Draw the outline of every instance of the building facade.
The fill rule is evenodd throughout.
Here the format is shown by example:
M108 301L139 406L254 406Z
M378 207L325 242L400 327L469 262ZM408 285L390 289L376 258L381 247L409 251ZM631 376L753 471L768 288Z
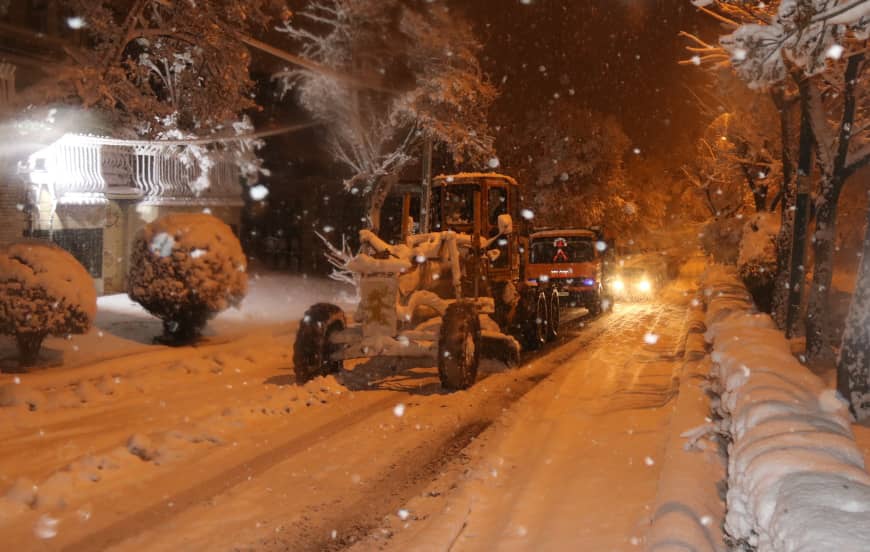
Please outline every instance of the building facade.
M102 137L67 134L50 145L35 152L19 165L20 190L12 192L19 221L23 223L22 235L51 240L72 253L92 274L99 293L123 292L132 242L138 230L160 216L175 212L208 212L226 222L238 233L243 208L241 180L238 167L231 159L218 157L204 169L196 159L183 156L178 146L146 141L119 140Z
M241 181L238 168L229 158L216 158L204 168L198 160L184 155L180 145L75 134L67 134L42 144L13 144L7 132L8 147L0 152L0 247L25 237L48 239L71 252L92 274L99 293L123 292L130 247L137 230L157 217L174 212L210 212L228 223L238 232L243 204ZM4 107L13 102L17 93L33 85L52 81L57 63L66 57L65 48L82 44L80 27L70 23L62 3L57 0L0 0L0 112L10 113Z

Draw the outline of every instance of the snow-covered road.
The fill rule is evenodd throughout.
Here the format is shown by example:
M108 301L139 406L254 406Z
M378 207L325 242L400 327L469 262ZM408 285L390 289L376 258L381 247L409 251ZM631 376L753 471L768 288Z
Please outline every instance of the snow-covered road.
M617 306L613 313L574 325L559 345L526 358L523 367L509 371L491 364L473 389L448 395L441 392L434 367L378 360L350 367L336 377L320 378L300 387L293 383L290 349L293 337L285 326L199 347L169 350L160 347L141 354L22 376L18 385L4 376L4 392L33 397L0 410L0 522L0 538L25 550L311 550L389 546L442 549L445 537L458 549L629 549L643 538L673 395L675 362L669 359L677 345L684 312L686 281L679 281L656 303Z

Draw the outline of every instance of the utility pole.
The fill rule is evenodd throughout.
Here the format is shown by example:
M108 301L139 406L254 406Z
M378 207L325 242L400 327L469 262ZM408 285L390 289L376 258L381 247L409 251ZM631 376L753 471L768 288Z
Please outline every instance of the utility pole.
M422 147L422 157L421 164L422 168L421 183L422 187L421 210L421 222L420 229L421 233L430 232L431 230L430 226L431 186L432 152L433 147L431 138L425 138Z

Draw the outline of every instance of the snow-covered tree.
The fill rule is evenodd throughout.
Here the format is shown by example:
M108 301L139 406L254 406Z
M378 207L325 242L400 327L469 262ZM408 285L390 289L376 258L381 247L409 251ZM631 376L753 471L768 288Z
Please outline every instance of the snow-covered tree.
M17 342L20 365L31 366L36 360L43 341L47 335L64 336L86 332L90 327L96 312L96 293L92 279L85 268L68 252L48 242L30 240L12 244L0 250L0 333L14 336Z
M870 420L870 209L868 209L862 254L855 291L848 312L837 363L838 367L837 389L849 402L853 412L859 420Z
M135 0L120 3L112 0L64 0L65 7L84 35L84 47L67 47L68 58L59 62L50 75L17 95L13 108L23 111L23 117L42 117L38 111L68 107L88 112L89 117L79 117L74 131L110 134L116 137L186 140L219 137L220 141L177 148L182 159L197 160L204 178L217 150L234 158L245 175L252 178L260 172L260 162L255 151L263 144L245 137L252 129L246 113L258 109L254 96L255 84L250 75L251 54L244 40L246 33L268 29L272 23L290 17L283 0L207 0L168 2L161 0ZM197 182L193 187L200 188L208 182Z
M865 53L870 25L870 2L863 0L784 0L759 4L734 0L693 0L706 11L713 4L719 11L717 17L734 27L734 32L720 39L721 48L702 44L698 47L707 59L728 60L739 76L754 88L767 88L791 79L799 85L802 106L807 115L813 137L820 181L817 186L816 205L816 231L813 237L815 260L807 316L807 352L812 357L826 352L827 300L832 278L832 262L838 199L845 181L859 168L870 162L870 151L867 118L868 98L862 85L865 67ZM841 355L838 377L841 390L848 387L855 364L848 368ZM752 13L752 20L728 17Z
M207 321L223 310L241 303L247 291L246 259L239 242L229 226L211 215L195 213L166 215L145 226L137 235L133 244L127 284L129 297L163 321L164 331L161 339L168 344L183 344L191 342L199 336Z
M280 30L299 43L302 56L330 71L294 67L276 75L287 91L295 90L302 106L324 125L332 155L351 172L345 184L349 192L367 197L370 225L376 230L379 226L380 210L401 169L410 161L421 142L427 139L449 152L459 166L480 167L492 156L492 138L486 114L497 93L481 70L477 57L480 46L469 24L440 2L428 2L415 8L398 0L315 0ZM338 77L347 74L358 77L358 82Z
M251 55L239 34L268 28L273 21L289 15L282 0L204 0L169 2L161 0L136 0L121 3L110 0L65 0L69 12L74 14L86 39L86 47L68 49L70 61L59 66L55 75L24 96L24 102L41 99L40 103L65 103L100 112L113 128L135 129L139 136L154 136L163 131L174 129L201 135L222 130L222 126L238 120L243 112L257 107L252 95L254 84L249 74Z
M641 219L641 202L656 198L655 190L633 190L626 183L624 157L630 154L630 141L615 118L565 102L557 102L528 114L524 121L502 132L498 146L503 164L523 184L524 192L537 218L553 225L572 226L604 225L615 231L626 230Z

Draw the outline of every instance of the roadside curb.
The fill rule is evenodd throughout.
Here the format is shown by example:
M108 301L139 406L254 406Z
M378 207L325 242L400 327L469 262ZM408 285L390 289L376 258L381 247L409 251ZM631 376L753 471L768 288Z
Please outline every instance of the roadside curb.
M705 315L704 303L700 297L694 297L687 309L682 335L676 356L684 358L678 371L679 390L671 419L653 511L651 526L646 539L645 550L660 552L664 551L719 552L726 550L723 540L722 527L725 511L717 483L725 478L725 461L716 442L699 438L709 426L710 401L704 386L711 366L704 341Z

